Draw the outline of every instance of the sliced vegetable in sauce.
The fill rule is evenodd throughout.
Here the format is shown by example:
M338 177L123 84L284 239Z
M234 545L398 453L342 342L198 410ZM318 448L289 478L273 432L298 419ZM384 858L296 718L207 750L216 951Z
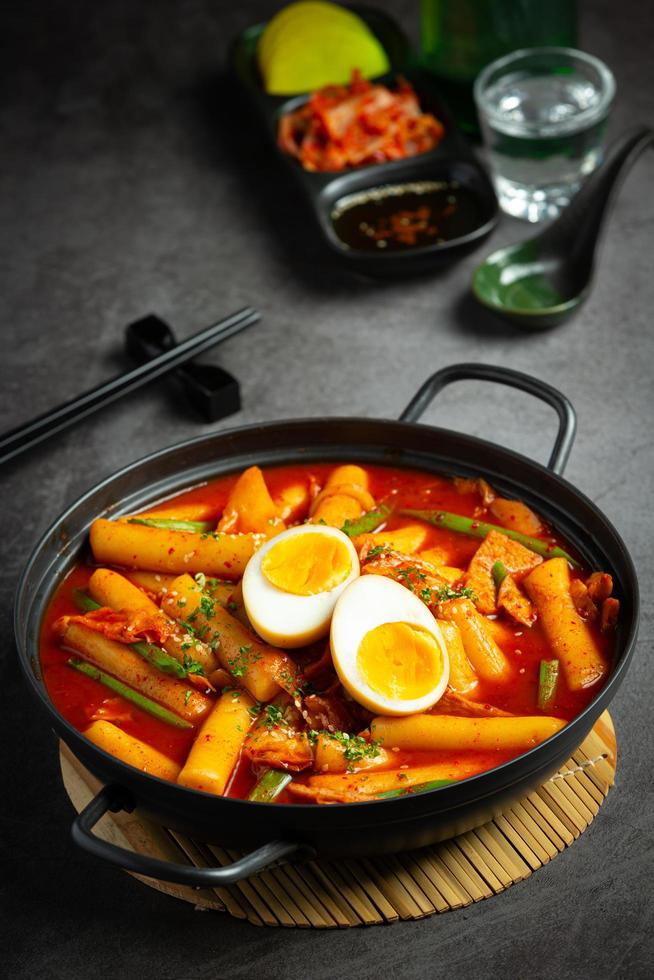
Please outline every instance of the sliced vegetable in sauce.
M272 769L269 769L263 773L247 797L249 801L262 802L271 802L286 788L293 778L290 772Z
M214 527L210 522L194 521L171 518L143 518L133 517L127 519L127 524L134 524L163 529L185 531L199 533L208 533L212 531Z
M364 514L360 517L354 520L346 520L341 529L346 534L350 537L355 537L359 535L374 532L389 516L392 510L387 506L383 505L375 510Z
M384 792L378 795L376 799L387 799L416 794L425 792L452 784L455 780L440 779L413 786L410 786L405 789L395 789Z
M73 600L78 609L82 612L90 612L102 608L100 604L95 601L87 592L81 589L74 589L72 595Z
M162 672L182 679L187 677L189 673L202 674L203 672L202 667L190 658L186 667L155 644L145 643L140 642L131 645L131 648L137 652L145 660L154 666ZM189 669L190 666L196 669Z
M552 660L541 660L539 670L538 706L542 711L550 708L555 699L557 686L559 678L560 665L558 659Z
M520 543L525 547L546 558L563 557L573 566L578 566L578 562L568 553L558 546L554 546L546 541L528 536L516 531L468 517L445 511L416 510L407 508L399 510L399 514L421 519L435 526L478 538L485 538L491 530L498 532Z
M166 708L129 687L119 680L90 664L84 661L72 657L66 662L72 668L109 688L147 713L172 726L177 728L192 729L192 725Z
M148 662L164 673L183 679L192 674L202 675L204 672L202 666L190 656L185 655L183 664L178 661L154 643L137 642L129 646ZM77 588L73 593L74 602L82 612L91 612L103 608L83 590Z

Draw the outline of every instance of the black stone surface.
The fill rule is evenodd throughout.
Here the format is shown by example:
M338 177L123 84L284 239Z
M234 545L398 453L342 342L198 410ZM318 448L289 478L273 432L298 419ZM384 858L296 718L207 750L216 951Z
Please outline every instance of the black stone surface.
M243 410L233 421L336 413L395 416L431 369L460 360L486 360L537 373L572 396L580 415L579 437L566 474L620 527L640 571L644 606L639 652L613 708L620 749L618 784L588 832L568 851L528 880L488 902L417 923L328 933L258 929L220 914L199 913L85 857L68 842L71 809L59 780L56 742L18 675L9 617L16 580L35 540L65 505L97 480L150 450L205 430L169 381L143 391L1 470L2 754L2 975L13 978L293 978L452 977L643 978L653 974L654 797L652 726L652 436L653 385L652 154L639 161L616 204L592 296L575 322L543 336L518 334L475 307L468 294L471 271L489 248L530 234L530 228L505 219L488 247L429 280L370 284L349 279L324 268L291 184L223 74L225 44L235 32L275 9L277 2L81 0L22 1L3 7L0 220L1 427L9 428L126 367L121 343L125 324L153 311L183 336L242 305L257 305L265 316L260 326L225 345L210 358L235 373L242 383ZM633 1L582 3L582 46L613 66L619 86L611 131L652 119L650 4ZM449 390L427 419L492 438L543 460L548 454L554 422L548 410L520 395L466 384ZM417 36L417 3L381 1Z

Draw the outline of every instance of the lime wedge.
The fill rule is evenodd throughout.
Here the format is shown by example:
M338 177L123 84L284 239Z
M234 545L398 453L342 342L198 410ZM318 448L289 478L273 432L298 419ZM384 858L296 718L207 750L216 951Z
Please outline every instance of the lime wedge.
M290 95L304 93L331 84L344 84L350 81L353 69L357 68L366 79L387 73L390 67L387 56L382 46L361 18L337 5L319 0L303 0L285 8L272 19L259 41L257 56L266 91L275 95Z
M268 63L270 50L278 37L283 35L288 29L293 30L291 25L306 22L318 23L326 21L336 21L343 26L348 25L368 30L361 18L357 15L346 9L326 0L300 0L284 7L277 14L271 18L259 40L257 48L257 58L262 71L266 69Z

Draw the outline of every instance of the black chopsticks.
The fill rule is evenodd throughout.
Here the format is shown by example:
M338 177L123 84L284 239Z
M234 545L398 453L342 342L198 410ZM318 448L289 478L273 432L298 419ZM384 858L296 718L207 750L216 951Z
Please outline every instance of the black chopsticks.
M260 320L260 314L254 309L247 307L193 335L169 350L125 373L108 381L85 393L0 436L0 465L52 435L81 420L99 409L125 395L157 379L218 343L240 332Z

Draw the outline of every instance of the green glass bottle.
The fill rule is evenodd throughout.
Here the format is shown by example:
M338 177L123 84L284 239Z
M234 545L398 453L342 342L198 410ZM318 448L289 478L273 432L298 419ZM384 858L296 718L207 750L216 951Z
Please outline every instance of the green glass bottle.
M460 127L471 134L478 134L478 126L472 92L474 79L481 69L497 58L518 49L548 45L575 47L577 43L577 0L421 0L421 65L440 79L443 95Z

